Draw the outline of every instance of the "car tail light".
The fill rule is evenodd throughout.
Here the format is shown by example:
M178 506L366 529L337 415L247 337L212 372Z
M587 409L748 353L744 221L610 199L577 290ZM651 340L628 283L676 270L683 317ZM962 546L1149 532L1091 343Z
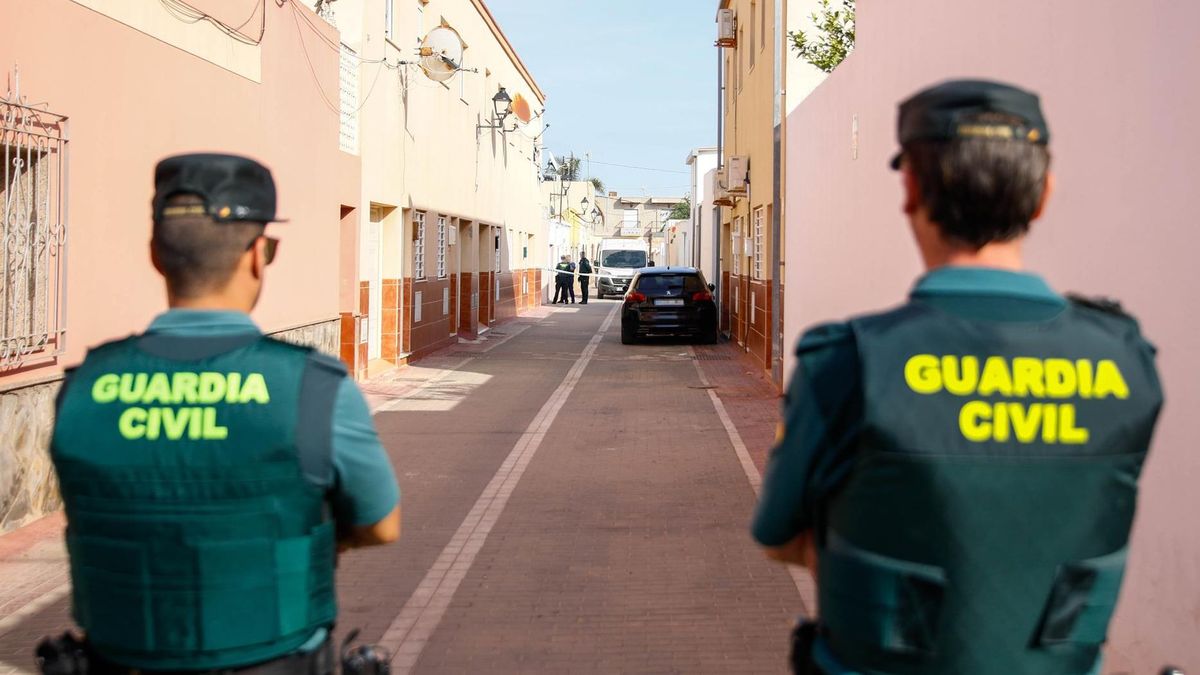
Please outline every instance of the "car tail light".
M645 302L647 298L644 294L639 292L634 291L626 294L625 299L625 303L640 303Z
M692 302L705 301L710 301L714 299L711 293L707 291L701 291L699 292L695 292L692 296Z

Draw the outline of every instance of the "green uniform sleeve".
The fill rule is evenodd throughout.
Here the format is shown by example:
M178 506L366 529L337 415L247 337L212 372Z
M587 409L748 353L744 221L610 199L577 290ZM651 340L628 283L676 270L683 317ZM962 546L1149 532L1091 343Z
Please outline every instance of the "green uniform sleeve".
M770 455L766 468L760 499L752 525L753 537L763 546L781 546L814 526L814 515L817 505L836 485L848 468L862 410L862 399L858 357L852 333L847 324L829 324L807 331L797 347L798 363L783 403L783 433Z
M361 393L352 380L345 378L339 387L333 416L333 460L335 480L331 499L336 520L356 526L372 525L387 516L399 503L400 494L393 468L379 439L367 405Z

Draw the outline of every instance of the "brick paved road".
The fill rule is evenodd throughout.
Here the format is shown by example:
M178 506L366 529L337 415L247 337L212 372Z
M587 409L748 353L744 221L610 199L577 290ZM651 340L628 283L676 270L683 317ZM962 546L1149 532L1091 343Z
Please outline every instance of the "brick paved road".
M595 302L550 310L500 326L486 342L455 347L368 386L380 433L396 466L403 492L404 532L399 545L350 553L339 564L340 627L362 627L365 640L382 640L397 649L396 670L422 673L597 672L783 672L787 630L802 601L793 578L752 549L746 530L755 495L695 366L695 354L725 403L756 464L760 464L778 403L767 384L742 368L731 348L662 343L621 346L617 322L598 336L615 303ZM67 626L67 600L59 599L12 614L41 591L61 584L61 548L54 541L56 522L0 538L0 674L28 667L28 650L37 635ZM20 569L42 575L19 592L7 581Z

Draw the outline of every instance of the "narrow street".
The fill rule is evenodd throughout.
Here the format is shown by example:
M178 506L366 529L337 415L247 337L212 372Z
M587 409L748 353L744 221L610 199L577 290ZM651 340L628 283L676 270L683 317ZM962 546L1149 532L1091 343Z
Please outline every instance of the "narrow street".
M740 355L729 345L695 347L675 340L628 346L620 344L618 302L593 300L587 305L547 307L496 327L476 343L464 342L363 385L401 484L404 531L400 544L345 554L339 565L340 633L358 626L363 641L381 643L394 654L394 672L784 672L789 626L803 606L799 589L809 582L762 558L747 534L756 482L779 402L767 384L739 364ZM6 537L0 550L0 576L27 581L0 596L0 673L29 671L36 639L69 626L59 517L55 515Z

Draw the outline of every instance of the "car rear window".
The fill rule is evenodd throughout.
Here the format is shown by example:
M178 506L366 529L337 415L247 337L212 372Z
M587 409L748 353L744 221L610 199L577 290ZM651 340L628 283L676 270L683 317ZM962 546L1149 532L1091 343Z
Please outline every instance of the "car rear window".
M635 290L648 295L667 294L668 290L673 295L679 295L683 292L692 293L707 290L699 276L695 274L654 274L640 276Z

